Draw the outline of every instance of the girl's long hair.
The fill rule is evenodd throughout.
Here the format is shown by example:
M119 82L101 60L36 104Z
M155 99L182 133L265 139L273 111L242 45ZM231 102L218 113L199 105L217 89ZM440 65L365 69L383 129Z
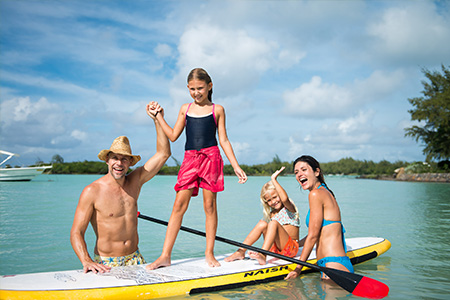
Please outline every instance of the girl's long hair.
M203 69L201 68L196 68L192 70L191 70L187 78L187 83L189 84L190 81L194 79L200 80L206 82L207 84L212 83L212 80L208 73ZM213 90L212 87L208 94L208 98L212 103L212 98Z
M260 199L263 209L263 220L267 222L270 222L271 218L272 209L267 203L265 197L266 193L271 190L277 190L271 180L265 184L263 186L261 190ZM298 209L292 200L289 198L288 200L291 202L295 209L295 216L298 217Z
M311 156L307 155L303 155L299 157L293 162L293 169L295 169L295 165L299 162L304 162L308 164L313 170L314 172L318 170L319 170L319 176L317 176L318 179L320 183L324 184L328 190L333 196L335 199L335 197L334 193L330 190L325 182L324 176L321 168L319 163L316 159Z

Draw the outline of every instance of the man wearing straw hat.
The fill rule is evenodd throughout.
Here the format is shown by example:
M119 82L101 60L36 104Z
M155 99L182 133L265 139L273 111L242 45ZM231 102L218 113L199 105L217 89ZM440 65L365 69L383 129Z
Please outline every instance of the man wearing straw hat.
M158 112L155 102L150 102L147 106L147 114L154 120L157 136L157 146L156 152L144 165L137 168L127 175L129 167L133 166L141 159L139 155L133 155L128 138L124 136L116 138L109 149L101 151L98 155L99 159L104 160L108 166L108 173L99 179L85 187L80 197L71 231L71 243L74 250L83 265L84 272L107 272L113 266L140 264L145 262L138 249L137 214L137 202L142 185L155 176L171 155L169 142L156 118L156 113L163 113L163 111ZM96 235L96 244L94 250L94 261L89 255L84 237L85 232L90 222Z

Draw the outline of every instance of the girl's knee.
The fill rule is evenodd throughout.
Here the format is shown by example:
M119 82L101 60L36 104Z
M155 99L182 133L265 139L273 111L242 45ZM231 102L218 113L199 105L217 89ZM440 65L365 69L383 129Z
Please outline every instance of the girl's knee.
M256 227L262 230L265 230L267 228L268 224L266 221L261 220L257 223Z
M206 206L204 207L205 215L209 216L214 215L217 213L215 206Z
M275 220L271 220L268 224L267 226L270 227L277 227L279 226L279 222Z
M206 215L213 215L217 213L216 207L216 203L213 201L208 201L204 203L204 210Z
M216 214L217 210L216 205L216 199L214 194L212 195L208 195L208 198L204 193L204 203L203 203L205 214L209 215L212 214Z
M176 199L173 206L173 212L177 213L181 213L183 214L185 213L187 209L189 204L189 200L186 201L185 199Z
M183 214L185 213L187 209L187 205L186 205L182 203L174 203L173 210L172 212L176 214Z

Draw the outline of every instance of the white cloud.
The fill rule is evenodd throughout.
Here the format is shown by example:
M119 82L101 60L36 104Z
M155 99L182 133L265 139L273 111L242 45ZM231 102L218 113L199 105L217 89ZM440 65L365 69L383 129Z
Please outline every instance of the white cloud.
M372 74L367 78L363 79L356 79L351 88L355 98L355 102L364 103L372 103L381 101L386 98L390 100L390 96L398 92L406 83L408 79L405 71L401 69L398 69L392 72L384 70L374 70Z
M57 104L51 103L45 98L41 98L37 101L33 103L29 97L21 97L8 100L1 103L1 117L3 123L7 126L12 126L15 122L19 123L32 122L39 122L43 124L45 123L45 117L48 116L48 113L59 112L60 108Z
M299 156L304 153L304 148L305 150L304 144L299 141L295 138L296 137L291 136L289 138L288 150L287 152L289 157L292 158ZM307 140L307 138L304 139Z
M355 116L339 122L334 127L337 129L338 137L342 138L348 142L352 141L358 143L367 143L370 139L369 129L368 131L366 127L370 126L370 121L373 119L374 111L369 111L365 112L361 111Z
M197 66L203 66L210 72L215 74L218 79L228 78L227 82L233 82L233 88L231 92L238 90L248 85L253 85L259 77L260 72L264 72L271 67L270 58L276 50L277 46L269 42L251 37L243 30L230 30L224 29L214 26L207 26L209 30L205 30L205 24L199 26L195 26L185 31L180 39L179 50L180 53L179 64L180 69L186 76L189 70Z
M404 71L398 70L391 72L379 70L375 70L368 78L361 79L357 79L343 87L334 83L326 83L318 76L313 76L309 82L301 84L300 86L292 90L285 91L282 96L285 105L284 112L290 115L301 115L302 118L338 118L347 117L368 105L383 101L392 101L392 95L398 92L403 85L405 85L406 75Z
M159 43L155 48L154 50L155 54L159 57L168 57L173 55L173 49L167 44L163 44Z
M434 2L430 1L421 1L419 2L413 2L408 5L404 5L387 8L381 18L373 21L367 28L368 35L374 37L372 52L384 56L390 61L396 60L396 63L414 60L414 61L433 62L439 63L448 58L448 53L450 53L450 43L441 43L450 40L450 23L449 12L438 8Z
M87 136L87 133L79 130L73 130L70 135L72 137L78 140L82 141L86 140Z
M253 36L245 30L237 28L234 29L222 28L215 25L206 25L202 23L202 25L195 25L186 30L181 37L178 49L180 54L178 64L180 71L181 77L185 78L190 70L195 67L201 66L205 68L210 74L214 74L213 78L213 82L221 82L222 89L227 91L222 94L235 95L250 90L258 83L262 75L269 70L274 70L283 67L291 66L297 63L304 57L303 53L282 47L275 41Z
M65 115L60 105L50 102L45 98L41 98L37 101L31 101L29 97L23 97L7 100L1 103L2 135L1 139L8 142L5 144L20 144L37 145L41 146L47 144L52 137L63 134L70 118L69 116Z
M310 82L302 84L297 88L293 90L284 92L283 97L286 113L295 115L300 114L303 118L328 117L335 117L347 111L352 103L351 93L346 89L335 84L323 83L321 78L318 76L313 76Z

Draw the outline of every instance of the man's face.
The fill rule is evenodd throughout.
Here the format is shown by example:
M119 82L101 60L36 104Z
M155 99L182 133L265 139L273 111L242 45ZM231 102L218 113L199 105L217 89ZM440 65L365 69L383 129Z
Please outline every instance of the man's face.
M133 159L129 156L119 154L112 152L108 153L108 158L107 163L109 167L109 173L116 179L120 179L124 177L127 173Z

